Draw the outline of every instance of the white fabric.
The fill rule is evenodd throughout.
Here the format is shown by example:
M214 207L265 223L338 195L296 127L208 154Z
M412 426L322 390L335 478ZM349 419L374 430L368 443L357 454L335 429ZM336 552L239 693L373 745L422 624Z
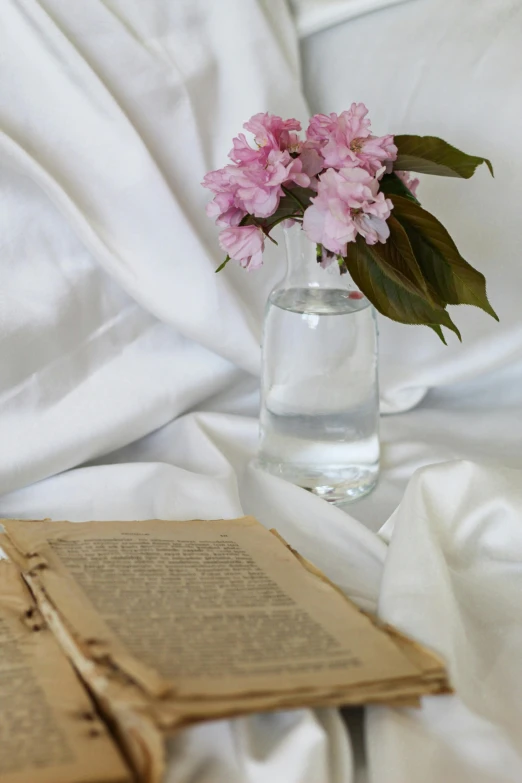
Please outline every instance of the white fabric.
M427 703L421 712L373 710L367 718L368 771L362 772L338 713L332 710L260 716L190 729L170 744L168 783L333 783L411 783L500 783L522 779L519 755L521 710L519 601L522 443L522 333L518 304L521 276L518 254L517 183L522 175L517 146L522 127L519 97L521 9L515 0L478 4L472 0L419 0L358 18L307 39L302 52L307 91L313 110L342 110L353 100L365 100L371 108L375 129L435 133L493 159L498 176L492 182L484 171L469 183L423 181L422 197L451 228L469 259L486 273L501 325L468 307L455 312L465 343L444 348L429 331L381 323L383 408L400 413L382 418L383 478L375 493L345 512L249 465L256 450L260 330L266 294L282 271L275 251L260 272L249 275L229 265L226 274L212 274L220 256L199 183L206 170L224 165L231 138L250 115L263 109L305 119L308 110L300 90L297 38L289 10L280 0L93 0L80 4L49 0L4 0L0 5L0 494L1 516L95 519L230 517L249 512L279 531L366 609L374 609L446 655L460 696ZM418 468L402 504L380 537L376 532L399 505L409 480ZM346 16L372 7L345 3Z
M407 1L408 0L289 0L294 14L297 32L300 39L349 19Z
M0 461L0 492L33 482L130 441L159 426L239 377L239 368L259 372L261 311L279 268L273 263L249 281L238 267L220 276L212 274L220 258L216 232L203 211L208 195L199 184L206 171L225 162L231 139L244 120L269 102L276 112L306 115L298 84L297 50L290 19L281 7L276 35L269 12L252 0L220 3L110 0L91 0L79 9L59 0L7 0L0 4L0 49L2 53L0 124L0 178L2 182L0 294L2 361L0 380L0 414L4 422Z
M382 532L390 542L381 588L380 614L405 632L416 634L445 657L459 696L427 699L420 714L414 710L393 711L380 708L368 711L370 780L400 783L419 781L426 783L460 783L466 780L483 783L513 783L522 779L522 668L519 663L522 647L522 606L519 598L522 588L522 472L505 469L495 471L466 462L448 463L418 472L411 481L402 502Z

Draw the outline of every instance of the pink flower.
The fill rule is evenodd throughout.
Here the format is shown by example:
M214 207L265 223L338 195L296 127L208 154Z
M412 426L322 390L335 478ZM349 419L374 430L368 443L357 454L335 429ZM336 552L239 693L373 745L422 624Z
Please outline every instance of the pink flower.
M201 184L216 194L213 200L207 205L206 210L208 216L215 218L217 226L237 226L240 222L247 212L237 195L238 187L234 177L237 167L230 165L223 168L208 173Z
M247 165L237 166L231 176L232 181L236 187L235 195L236 201L246 212L255 216L265 218L271 216L278 208L280 199L283 194L282 185L294 183L306 188L310 182L310 178L302 172L302 164L299 158L292 158L287 151L271 150L264 166L260 166L257 162Z
M257 162L261 165L265 164L270 152L274 150L283 151L299 151L302 142L294 131L301 130L301 125L296 119L284 120L280 117L266 113L259 113L246 122L243 127L253 133L257 149L251 148L244 134L239 134L233 141L233 148L229 154L230 159L239 164Z
M273 149L285 150L292 146L299 141L296 134L290 131L301 131L301 125L299 121L295 119L284 120L278 116L265 113L260 113L251 117L249 121L245 123L243 127L253 133L256 144L260 147L268 146Z
M345 255L347 242L355 241L356 229L351 214L351 209L342 199L339 194L340 185L346 181L331 167L321 177L318 184L318 196L312 199L312 205L304 211L303 229L307 237L314 242L321 244L334 254Z
M323 168L322 160L315 150L309 150L303 161L289 152L300 152L302 144L295 132L301 128L300 123L294 119L286 120L270 114L257 114L243 126L254 134L258 149L251 148L244 134L240 134L233 141L233 149L230 154L233 164L207 174L202 184L215 194L214 200L207 206L207 215L215 218L218 226L237 226L247 213L263 218L270 217L277 209L283 193L282 185L308 187L311 177ZM308 170L314 173L309 175Z
M209 172L205 176L202 182L202 186L210 190L215 194L229 191L231 187L231 179L230 181L231 172L235 169L231 164L223 168Z
M338 118L337 114L333 113L329 115L319 114L314 115L310 118L309 125L306 131L306 138L309 143L320 148L326 144L335 131Z
M233 139L233 148L229 154L229 158L237 164L248 164L257 161L260 156L260 149L253 149L249 144L244 134L242 133ZM266 148L266 156L263 153L263 157L268 156L269 148Z
M301 162L303 172L311 178L313 178L323 170L324 166L324 160L317 150L309 146L307 141L301 148L299 159Z
M391 201L379 192L379 181L362 168L343 168L339 173L330 167L321 175L318 185L318 196L312 199L312 205L304 212L303 229L309 239L323 246L336 255L346 256L347 243L355 240L357 234L361 234L369 245L378 242L385 242L389 235L389 230L386 221L393 206Z
M281 161L286 168L287 179L286 183L294 183L299 186L305 188L309 186L310 182L310 178L308 174L303 171L303 162L300 157L296 158L293 158L286 152L281 155ZM274 152L274 156L278 155Z
M420 183L418 178L412 178L409 172L403 171L394 171L394 172L415 197L418 186Z
M235 201L233 193L218 193L212 201L206 206L206 212L208 216L215 219L216 225L221 226L237 226L246 214L244 210L235 206Z
M374 176L386 160L396 160L397 151L392 134L379 137L370 135L370 122L366 117L368 111L364 104L353 103L350 109L338 115L334 113L328 115L313 115L306 133L307 141L319 151L327 167L332 167L337 169L360 166Z
M222 249L229 255L231 259L238 261L242 267L250 270L258 268L262 265L262 255L264 248L264 235L261 229L256 226L244 226L228 228L222 231L219 236L219 242Z

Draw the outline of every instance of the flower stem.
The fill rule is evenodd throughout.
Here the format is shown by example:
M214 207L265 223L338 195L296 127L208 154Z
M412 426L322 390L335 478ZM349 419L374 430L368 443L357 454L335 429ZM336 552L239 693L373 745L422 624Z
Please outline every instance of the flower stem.
M229 255L227 255L225 259L222 263L215 271L215 273L217 273L221 271L227 264L230 260L231 260Z
M272 242L276 245L278 245L278 242L269 235L268 229L263 229L264 232L266 237Z

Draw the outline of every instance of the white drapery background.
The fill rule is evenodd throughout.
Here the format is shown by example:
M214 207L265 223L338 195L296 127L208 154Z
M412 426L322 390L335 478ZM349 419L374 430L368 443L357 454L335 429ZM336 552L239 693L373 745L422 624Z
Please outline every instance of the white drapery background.
M171 741L169 783L345 783L354 780L376 783L514 783L522 778L520 695L522 532L522 337L517 186L522 170L517 144L522 130L520 83L522 10L516 0L499 0L494 5L465 0L295 2L291 5L304 39L300 56L292 9L277 0L152 0L89 0L80 6L53 0L5 0L0 5L0 512L3 516L104 519L231 517L250 512L279 531L365 608L378 608L384 617L441 652L448 662L459 696L428 700L421 711L373 709L366 716L366 764L335 710L283 713L198 727ZM380 322L382 398L382 418L383 478L376 492L346 513L250 466L256 448L260 330L265 296L282 272L276 251L255 275L230 266L218 277L212 273L220 259L215 230L203 212L207 196L198 184L207 170L224 165L230 142L248 116L262 109L306 120L309 111L341 111L354 99L368 103L376 131L436 134L494 161L496 179L481 170L471 182L423 179L421 198L449 227L463 253L488 277L490 298L501 319L500 325L470 307L454 312L465 341L443 347L429 330Z

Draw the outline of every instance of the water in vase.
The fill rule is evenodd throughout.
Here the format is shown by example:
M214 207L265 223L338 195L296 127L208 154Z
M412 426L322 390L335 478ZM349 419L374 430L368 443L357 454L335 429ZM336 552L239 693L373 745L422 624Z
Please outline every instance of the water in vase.
M377 375L377 340L374 311L359 291L308 286L303 288L285 287L274 290L269 298L265 320L263 347L263 383L260 428L260 464L266 470L333 502L352 500L369 492L376 483L379 467L379 441L378 432L379 410Z

